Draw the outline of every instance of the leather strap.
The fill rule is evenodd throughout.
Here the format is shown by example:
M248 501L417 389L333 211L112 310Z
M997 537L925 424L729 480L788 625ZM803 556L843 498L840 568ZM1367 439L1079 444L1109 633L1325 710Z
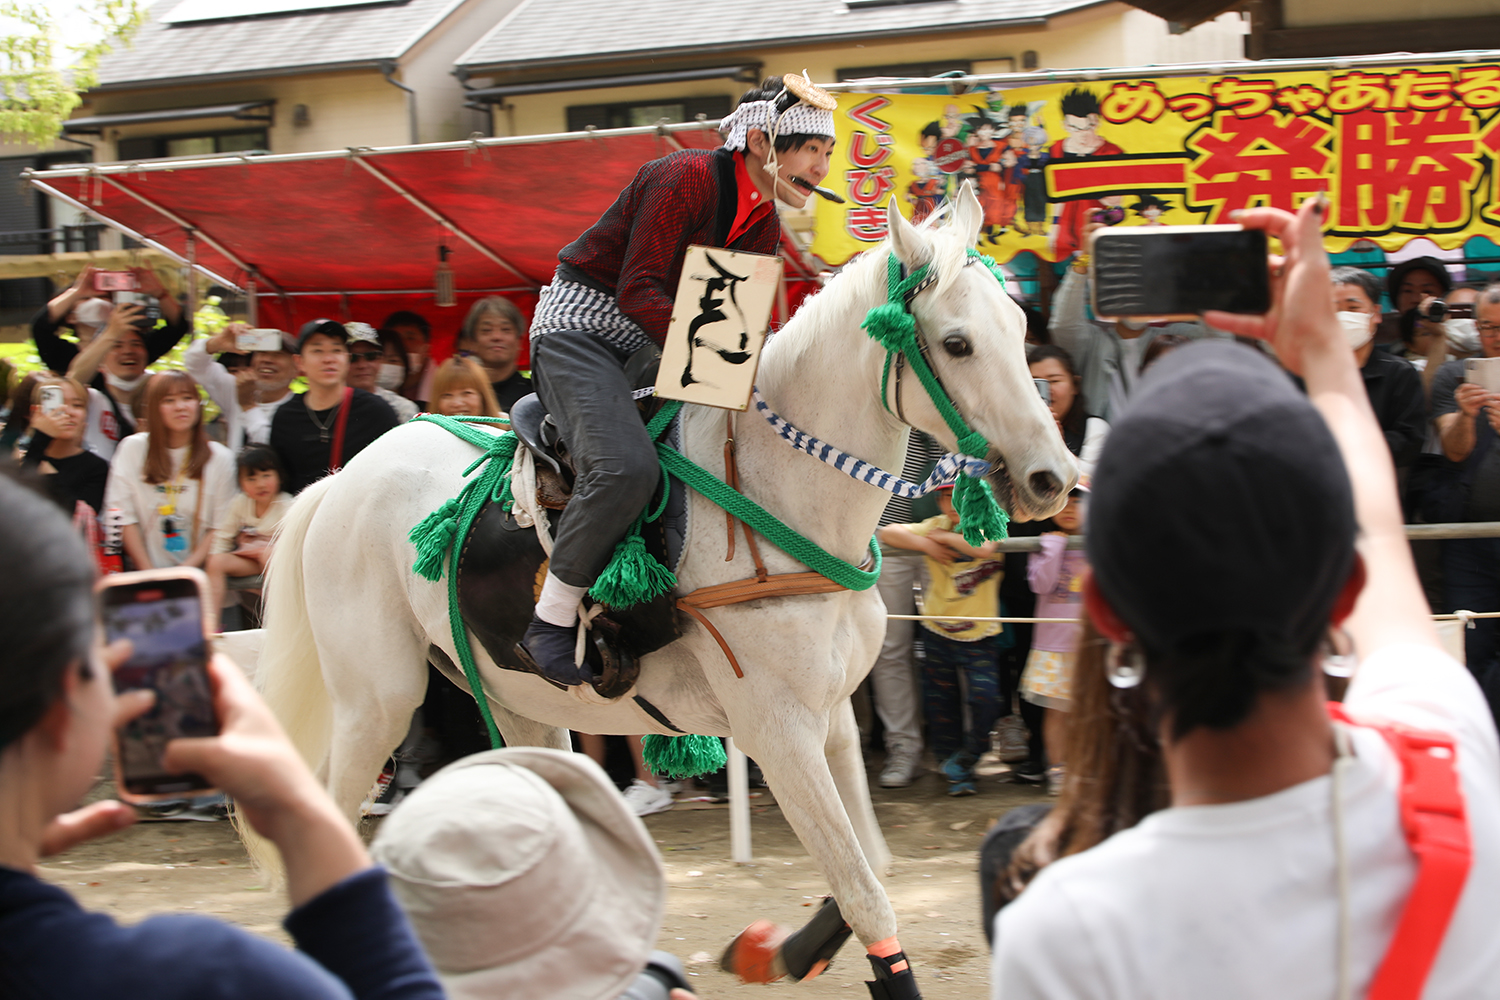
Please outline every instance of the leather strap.
M347 385L343 391L338 414L336 418L332 438L329 466L329 472L336 472L342 465L342 454L346 430L354 389Z
M1375 730L1387 741L1403 770L1399 798L1403 831L1417 862L1417 874L1394 934L1368 993L1369 1000L1418 1000L1442 944L1448 926L1459 901L1472 863L1472 842L1457 767L1457 746L1449 734L1353 720L1337 704L1329 703L1328 710L1332 719Z

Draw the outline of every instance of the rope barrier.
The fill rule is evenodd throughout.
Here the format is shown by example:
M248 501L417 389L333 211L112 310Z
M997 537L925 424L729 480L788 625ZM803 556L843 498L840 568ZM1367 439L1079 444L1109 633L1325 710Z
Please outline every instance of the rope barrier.
M938 616L916 615L893 615L889 614L885 616L889 620L920 621L938 621L988 623L1080 623L1083 619L1075 618L1000 617ZM1449 614L1435 614L1431 616L1434 621L1470 620L1500 618L1500 612L1478 612L1461 611Z
M1421 524L1407 524L1405 528L1408 539L1412 541L1423 541L1470 538L1489 538L1500 537L1500 521ZM1011 537L998 542L998 550L1002 552L1031 552L1040 550L1040 536L1025 537ZM1085 535L1073 535L1068 538L1066 548L1070 550L1081 550L1085 548Z

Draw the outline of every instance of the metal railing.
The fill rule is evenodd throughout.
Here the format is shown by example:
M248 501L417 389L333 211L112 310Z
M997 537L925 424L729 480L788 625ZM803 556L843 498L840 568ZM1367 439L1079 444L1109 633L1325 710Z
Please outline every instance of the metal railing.
M1422 541L1473 538L1500 538L1500 521L1423 524L1409 524L1405 526L1408 539L1414 541ZM1001 552L1031 552L1040 550L1040 536L1008 538L998 544ZM1066 548L1076 550L1085 548L1085 537L1081 535L1069 536Z
M0 231L0 253L37 253L92 252L100 249L100 234L107 228L101 223L86 223L49 229Z

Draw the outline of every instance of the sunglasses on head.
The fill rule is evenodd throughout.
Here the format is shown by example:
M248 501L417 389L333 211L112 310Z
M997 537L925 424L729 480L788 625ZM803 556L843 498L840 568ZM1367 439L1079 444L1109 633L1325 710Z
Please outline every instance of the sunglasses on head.
M384 356L383 351L369 351L367 352L351 352L350 355L351 362L379 362Z

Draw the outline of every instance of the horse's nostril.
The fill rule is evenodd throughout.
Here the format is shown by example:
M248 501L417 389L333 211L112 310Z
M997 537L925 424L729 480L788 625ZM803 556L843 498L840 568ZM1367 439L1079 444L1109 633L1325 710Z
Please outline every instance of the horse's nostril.
M1061 482L1053 473L1046 471L1033 472L1028 479L1028 483L1035 496L1039 498L1050 499L1058 495L1061 491L1062 486Z

